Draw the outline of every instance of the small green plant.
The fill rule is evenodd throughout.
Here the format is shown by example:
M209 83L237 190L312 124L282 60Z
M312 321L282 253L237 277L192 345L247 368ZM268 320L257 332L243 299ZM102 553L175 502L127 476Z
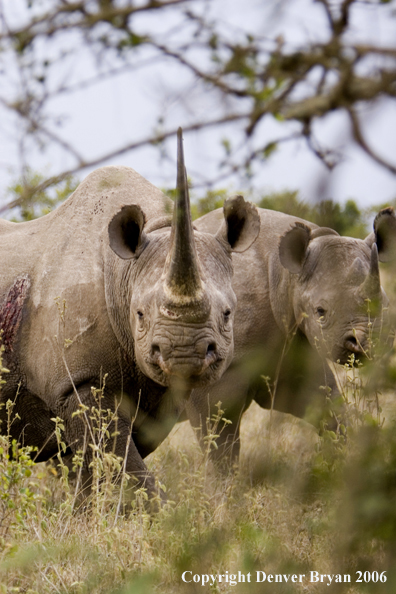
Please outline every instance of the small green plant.
M26 522L29 516L35 509L39 495L34 492L30 479L35 464L33 460L35 449L29 446L21 447L15 439L11 439L9 435L0 435L0 542L5 546L7 536L21 530L27 530ZM12 414L13 403L9 400L6 404L7 416Z
M16 416L13 412L16 403L8 400L4 403L0 403L0 408L5 409L4 421L0 423L0 550L6 546L6 540L8 535L17 531L26 529L26 521L31 511L35 509L38 496L31 488L30 479L34 465L33 457L35 449L29 446L21 447L16 440L11 438L11 428ZM0 394L1 387L5 382L2 375L8 373L8 369L3 364L2 355L4 351L4 346L0 345Z
M66 176L63 180L55 185L48 187L44 184L46 177L37 172L27 169L22 177L16 182L7 188L7 192L11 199L10 208L18 209L18 215L13 219L17 222L22 221L29 221L47 214L67 198L77 187L79 182L71 175Z
M207 417L206 422L206 432L205 436L203 440L205 444L204 457L205 462L209 459L210 453L213 449L218 449L217 441L221 435L221 434L227 425L231 424L231 421L225 418L224 415L225 412L222 408L222 404L220 401L215 404L216 410L211 417Z

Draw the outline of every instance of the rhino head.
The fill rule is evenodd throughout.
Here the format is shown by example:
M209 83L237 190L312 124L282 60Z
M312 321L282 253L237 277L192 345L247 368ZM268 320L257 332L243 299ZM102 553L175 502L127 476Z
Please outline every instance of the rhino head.
M389 303L380 283L379 261L387 261L395 256L396 236L396 218L392 208L381 210L375 219L374 230L365 240L341 237L333 230L325 228L311 229L303 223L298 223L282 237L279 246L279 256L282 265L292 273L293 293L293 311L295 319L312 345L316 346L326 356L342 364L347 363L353 353L356 358L363 359L369 354L373 340L382 331L386 332L383 326L383 311Z
M236 298L231 286L233 270L230 253L245 251L258 236L260 221L256 207L238 195L225 201L223 226L215 236L194 230L191 217L188 187L184 163L181 129L178 133L178 158L177 191L172 222L167 224L146 223L144 211L137 205L125 205L114 217L108 226L110 247L121 260L122 276L127 284L128 326L133 340L134 355L139 368L148 377L163 386L170 386L178 382L189 388L205 385L221 377L233 357L233 321L236 304Z

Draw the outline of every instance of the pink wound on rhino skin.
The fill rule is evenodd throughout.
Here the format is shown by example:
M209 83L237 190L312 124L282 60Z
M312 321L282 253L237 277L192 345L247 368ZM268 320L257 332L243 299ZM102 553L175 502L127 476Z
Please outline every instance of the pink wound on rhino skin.
M8 291L0 307L0 343L4 345L6 353L13 351L13 346L22 318L23 306L31 284L28 274L16 277L13 284Z

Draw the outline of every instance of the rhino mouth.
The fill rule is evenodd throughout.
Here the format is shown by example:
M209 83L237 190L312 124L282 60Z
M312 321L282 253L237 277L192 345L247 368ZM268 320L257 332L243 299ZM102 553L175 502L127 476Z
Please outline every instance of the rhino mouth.
M368 356L367 350L367 346L363 343L355 336L351 335L345 339L343 344L337 346L333 353L333 360L343 365L351 363L351 356L353 355L355 361L359 360L359 362L363 363L367 360Z
M223 360L219 355L215 348L210 348L210 344L204 358L196 356L176 355L165 359L158 347L152 349L152 354L150 362L151 366L161 373L165 384L171 383L172 378L177 378L192 387L197 387L210 381L213 375L220 366Z

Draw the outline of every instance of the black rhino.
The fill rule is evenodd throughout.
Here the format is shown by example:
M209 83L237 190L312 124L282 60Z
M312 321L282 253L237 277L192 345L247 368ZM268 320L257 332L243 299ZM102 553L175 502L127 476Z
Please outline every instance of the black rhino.
M278 212L260 209L261 225L259 237L250 249L234 258L233 286L238 302L234 328L235 352L233 363L219 380L209 387L194 390L187 406L187 414L192 425L207 434L206 419L216 412L216 402L221 401L225 416L233 423L225 427L217 441L218 448L211 453L214 459L225 464L237 459L239 452L239 426L242 415L253 399L264 408L271 408L271 395L263 377L268 377L272 389L273 405L276 410L303 417L308 405L315 405L314 394L324 400L324 394L318 389L320 385L327 385L337 394L336 381L324 359L347 364L352 354L358 359L368 355L373 328L380 328L381 310L389 304L380 284L378 260L385 261L393 257L396 238L396 218L392 208L381 210L375 219L374 230L365 240L341 237L333 230ZM216 210L198 219L195 224L200 231L215 233L221 223L221 210ZM295 334L290 346L286 348L287 338ZM371 300L371 313L369 313L367 298ZM376 311L378 322L373 322Z
M231 286L232 271L231 252L248 248L258 234L260 222L256 207L237 197L229 199L224 206L224 223L216 236L193 230L182 150L182 138L179 130L177 192L172 221L169 214L173 202L132 169L125 167L104 167L94 171L58 209L39 219L21 224L0 220L0 328L2 332L3 362L10 371L1 392L3 430L6 417L4 402L16 399L14 413L18 414L11 426L11 436L24 444L38 447L37 462L55 456L58 449L54 433L54 416L64 420L66 446L72 453L83 447L84 427L81 417L73 415L80 405L96 406L91 387L100 388L103 376L107 374L102 408L113 410L120 401L115 453L126 458L126 471L146 486L151 495L155 492L154 479L142 461L166 436L193 387L206 385L220 378L233 356L233 321L236 299ZM84 463L89 466L89 447Z

